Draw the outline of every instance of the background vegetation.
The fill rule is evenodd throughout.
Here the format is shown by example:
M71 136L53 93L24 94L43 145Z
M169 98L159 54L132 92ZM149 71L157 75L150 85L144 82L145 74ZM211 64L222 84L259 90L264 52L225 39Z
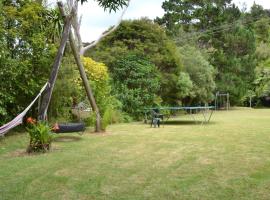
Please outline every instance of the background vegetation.
M110 123L132 118L139 119L141 115L141 110L145 107L163 105L175 106L180 105L196 105L213 104L216 91L230 93L231 105L246 105L251 98L254 106L268 106L270 91L270 34L270 13L261 6L254 4L250 10L241 10L229 0L197 1L169 0L164 2L162 6L165 12L164 16L153 21L146 18L135 20L124 20L115 32L107 36L94 48L86 54L85 65L101 113ZM0 57L1 88L0 95L0 123L2 124L10 120L28 104L48 78L59 41L63 23L56 8L45 8L40 1L15 1L6 0L1 2L0 33L0 42L1 46ZM50 108L49 117L52 121L59 120L66 121L75 120L70 111L71 106L87 99L80 83L79 74L74 63L70 49L67 47ZM98 1L107 8L112 6L107 1ZM37 110L33 109L31 115L35 115ZM105 74L99 74L106 67Z

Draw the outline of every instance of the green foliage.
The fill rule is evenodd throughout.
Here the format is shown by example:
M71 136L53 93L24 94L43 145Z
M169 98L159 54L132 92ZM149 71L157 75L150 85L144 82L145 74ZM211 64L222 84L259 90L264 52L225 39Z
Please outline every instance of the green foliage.
M264 61L265 60L269 58L270 58L270 47L268 43L261 42L257 45L256 50L256 57L258 62Z
M110 104L111 98L110 94L111 88L109 81L109 76L107 68L103 63L96 62L90 58L84 57L82 58L85 69L87 75L94 93L96 101L102 115L104 114L106 110L108 105Z
M256 64L254 53L255 53L255 39L254 32L251 28L249 19L244 17L241 18L241 11L229 0L219 0L207 1L201 0L197 1L189 0L168 0L163 3L163 7L165 11L165 15L161 18L155 19L158 23L167 27L167 31L174 37L178 45L181 46L185 45L185 40L181 39L181 37L190 34L192 39L192 46L195 40L197 41L195 45L206 50L210 54L206 58L215 69L217 75L215 80L218 91L225 92L229 92L231 95L232 105L240 103L242 98L251 87L254 77L254 71ZM200 82L200 78L198 76L190 79ZM206 101L206 98L201 96L197 101ZM181 30L187 31L187 34L181 34ZM211 77L213 73L206 72ZM210 92L215 87L211 87ZM212 81L210 85L214 85ZM238 20L238 23L234 23Z
M77 66L75 65L73 57L67 51L67 55L63 58L62 64L60 68L55 86L53 92L48 114L49 114L49 119L51 119L51 121L70 121L75 117L73 116L72 115L71 110L72 106L74 106L75 101L81 100L85 93L80 86L74 81L78 79L81 83L79 73L77 69Z
M182 99L186 98L187 97L192 97L194 96L193 89L193 83L191 79L189 74L185 72L181 72L179 76L178 82L177 84L178 92L179 92L178 96Z
M266 62L259 64L261 65L257 67L256 72L256 78L254 82L255 89L255 93L257 97L265 97L270 96L270 60L269 58Z
M52 139L52 135L50 128L47 124L39 122L40 123L35 124L31 124L29 128L27 128L27 132L29 133L30 138L30 142L28 147L27 150L28 153L35 152L45 152L49 150L51 145Z
M212 62L214 66L216 66L218 70L217 79L216 78L218 91L229 92L231 97L231 101L232 105L240 103L242 98L251 87L251 85L255 77L254 72L256 64L255 55L255 38L253 32L242 26L234 28L231 32L224 35L223 43L227 44L219 50L214 53Z
M107 8L111 13L112 9L113 11L117 11L119 8L123 8L122 7L127 5L128 0L94 0L98 2L98 4L106 10ZM82 5L83 3L89 1L87 0L77 0L80 1Z
M169 103L176 103L179 99L176 92L177 88L176 87L182 66L181 59L178 53L175 45L167 36L164 30L159 26L148 19L139 19L141 20L123 21L116 31L104 38L97 47L90 51L90 56L96 60L104 62L108 67L111 72L113 72L118 60L129 54L135 54L145 58L155 65L160 73L161 79L160 79L162 91L158 92L164 102Z
M47 42L47 32L43 32L44 28L45 22L42 16L45 11L40 5L31 1L17 1L16 4L6 0L2 2L4 6L0 10L0 43L1 47L0 54L0 72L1 76L0 87L0 124L4 123L11 119L15 116L27 106L40 89L42 85L46 82L49 74L50 68L56 49L55 45Z
M152 106L157 98L156 95L160 88L158 72L155 66L148 61L135 55L129 55L124 57L118 61L113 65L112 76L114 81L113 86L113 91L118 99L120 100L123 105L123 111L126 112L135 118L140 118L143 107Z
M111 94L111 89L110 78L107 67L105 64L97 62L88 57L82 57L85 69L87 75L94 93L96 102L100 110L100 112L102 119L102 129L105 130L108 124L115 123L116 117L115 116L118 111L121 107L121 103ZM94 119L92 114L92 119L90 119L90 124L92 124Z
M270 33L270 19L265 17L266 18L262 18L255 22L254 27L258 43L259 42L265 42L269 41Z
M196 104L205 103L211 102L214 98L215 82L214 83L215 77L215 71L213 67L204 57L200 51L193 47L187 46L185 46L181 48L180 47L179 51L182 55L183 65L184 63L184 68L186 72L189 76L191 81L192 81L192 88L190 88L190 94L188 94L186 100L185 98L185 103L188 105Z
M210 1L200 0L195 1L193 0L170 0L163 2L162 7L164 9L165 13L162 18L157 18L156 22L166 27L168 32L172 34L178 31L181 26L186 31L194 28L204 30L207 28L214 27L219 25L223 25L222 23L227 20L232 21L236 19L231 16L232 12L234 16L240 16L240 11L236 9L234 5L230 5L231 0L214 0Z

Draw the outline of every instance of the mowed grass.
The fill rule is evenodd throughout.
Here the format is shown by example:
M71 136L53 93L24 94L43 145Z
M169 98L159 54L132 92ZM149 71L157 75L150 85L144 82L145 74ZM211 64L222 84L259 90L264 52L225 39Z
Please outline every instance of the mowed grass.
M39 200L44 199L98 199L131 200L152 199L185 199L189 200L196 199L233 199L237 200L246 199L270 199L270 110L264 109L238 109L230 111L214 112L211 124L205 125L186 123L172 123L160 128L151 128L147 125L140 123L123 124L110 126L106 134L98 135L88 133L82 136L72 134L59 136L53 144L53 150L49 153L29 156L23 153L28 143L27 134L10 136L0 141L0 200L13 199Z

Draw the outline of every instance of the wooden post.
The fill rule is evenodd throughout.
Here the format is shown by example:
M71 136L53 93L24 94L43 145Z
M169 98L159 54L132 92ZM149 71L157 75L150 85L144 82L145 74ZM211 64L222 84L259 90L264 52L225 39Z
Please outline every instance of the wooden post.
M69 40L72 51L74 57L80 73L81 78L83 82L84 87L86 91L87 96L92 108L94 111L96 115L96 124L95 131L97 132L101 132L101 118L99 109L96 103L95 98L92 91L90 84L88 80L82 63L80 57L78 48L76 47L75 40L74 40L72 32L70 30L69 36ZM65 15L63 7L59 7L61 15L64 17L65 17Z
M226 97L227 95L227 112L229 109L229 93L227 93Z
M218 96L216 92L215 97L215 110L217 110L217 98Z
M53 90L56 80L60 66L63 56L66 45L69 35L71 27L72 12L73 14L74 10L73 10L72 9L70 16L65 17L65 22L63 31L61 39L60 46L57 53L56 57L53 64L51 74L48 83L49 83L43 94L40 107L39 110L39 120L47 120L47 112L51 98ZM61 7L63 10L63 6L62 2L57 2L58 6L61 10Z
M97 132L101 132L101 118L99 109L96 103L95 98L92 91L90 84L88 80L82 63L80 57L79 53L77 47L76 49L75 41L71 32L70 33L69 38L72 51L77 65L79 69L80 75L83 82L84 87L86 91L87 96L92 108L94 111L96 115L96 124L95 131Z

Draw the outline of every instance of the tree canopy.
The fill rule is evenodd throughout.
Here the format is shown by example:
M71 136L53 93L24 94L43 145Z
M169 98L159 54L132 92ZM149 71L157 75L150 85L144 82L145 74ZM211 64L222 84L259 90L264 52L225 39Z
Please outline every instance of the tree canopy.
M130 53L138 55L148 60L156 66L160 73L161 77L161 87L159 94L166 103L175 103L180 99L177 96L177 89L176 87L179 75L182 69L182 65L180 56L177 52L176 46L167 36L164 30L159 26L148 19L140 19L142 20L123 21L117 30L102 40L98 46L88 53L89 55L95 59L106 63L110 71L113 71L114 63L120 58Z
M165 12L164 17L155 19L158 23L165 26L169 34L177 41L180 46L183 45L181 38L184 34L178 30L182 30L190 35L194 35L195 43L194 45L207 51L209 55L209 62L215 68L217 75L215 80L217 87L217 91L226 92L231 93L232 104L240 103L242 98L248 90L252 81L254 80L254 71L256 64L255 55L255 36L250 23L249 18L245 18L245 14L242 14L238 7L231 3L231 0L214 0L206 2L202 0L197 1L187 0L169 0L164 2L162 7L164 8Z
M0 123L9 120L25 107L31 100L34 95L46 81L50 70L50 65L56 51L56 45L52 43L48 40L50 31L48 27L45 29L46 21L42 14L48 11L39 4L29 0L24 1L19 1L15 4L10 3L10 1L2 1L2 9L0 9L0 42L1 46L0 57L0 68L1 74L0 89Z

